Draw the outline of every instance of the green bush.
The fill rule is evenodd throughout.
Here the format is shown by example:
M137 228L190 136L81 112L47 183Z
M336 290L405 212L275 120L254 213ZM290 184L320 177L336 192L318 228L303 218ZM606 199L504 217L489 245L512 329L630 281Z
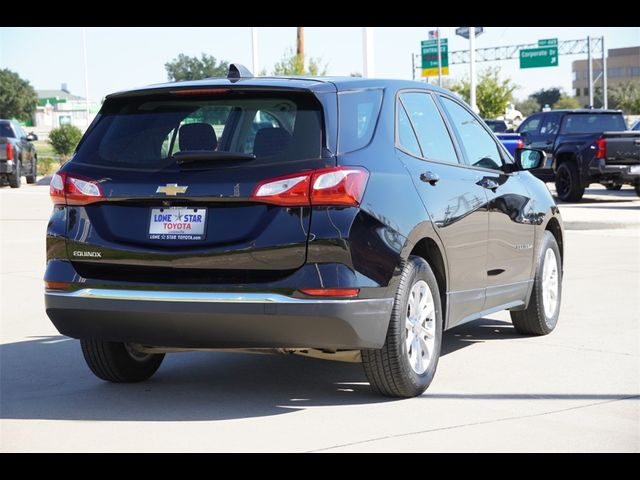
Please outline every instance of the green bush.
M76 127L72 125L64 125L49 132L49 142L52 146L55 152L65 158L69 156L75 149L82 136L82 132Z

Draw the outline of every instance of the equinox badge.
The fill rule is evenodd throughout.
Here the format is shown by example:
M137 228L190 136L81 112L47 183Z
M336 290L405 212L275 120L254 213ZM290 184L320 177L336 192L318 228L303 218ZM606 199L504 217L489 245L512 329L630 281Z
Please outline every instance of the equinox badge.
M178 193L185 193L188 187L186 186L179 186L175 183L173 184L168 184L165 186L158 186L156 193L163 193L169 196L177 196Z

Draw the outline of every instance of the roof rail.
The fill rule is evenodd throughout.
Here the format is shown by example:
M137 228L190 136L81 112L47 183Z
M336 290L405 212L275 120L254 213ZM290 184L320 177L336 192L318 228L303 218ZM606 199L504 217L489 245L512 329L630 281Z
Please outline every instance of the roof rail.
M229 79L252 78L253 76L252 72L248 68L241 64L237 63L230 63L229 66L227 77Z

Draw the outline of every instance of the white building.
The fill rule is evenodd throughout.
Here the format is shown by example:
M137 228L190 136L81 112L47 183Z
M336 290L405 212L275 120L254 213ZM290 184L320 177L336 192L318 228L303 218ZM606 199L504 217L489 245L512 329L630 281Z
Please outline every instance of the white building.
M64 82L59 90L36 90L38 97L38 104L35 115L34 122L34 126L37 130L45 132L65 124L71 124L83 130L84 130L93 119L100 108L100 103L89 101L89 122L87 122L87 106L84 97L76 95L70 93Z

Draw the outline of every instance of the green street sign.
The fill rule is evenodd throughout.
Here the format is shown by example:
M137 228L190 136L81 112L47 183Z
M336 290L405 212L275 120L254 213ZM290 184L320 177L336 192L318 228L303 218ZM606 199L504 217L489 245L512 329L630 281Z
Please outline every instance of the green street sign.
M437 46L438 42L437 40L426 40L421 42L421 58L422 76L438 76L438 50ZM446 38L440 40L441 64L442 70L442 74L446 75L449 73L448 62L448 41Z
M538 46L541 47L557 46L558 42L557 38L554 38L550 39L542 39L538 40Z
M555 67L553 66L558 66L558 49L555 45L551 47L544 47L525 49L520 49L520 68Z

